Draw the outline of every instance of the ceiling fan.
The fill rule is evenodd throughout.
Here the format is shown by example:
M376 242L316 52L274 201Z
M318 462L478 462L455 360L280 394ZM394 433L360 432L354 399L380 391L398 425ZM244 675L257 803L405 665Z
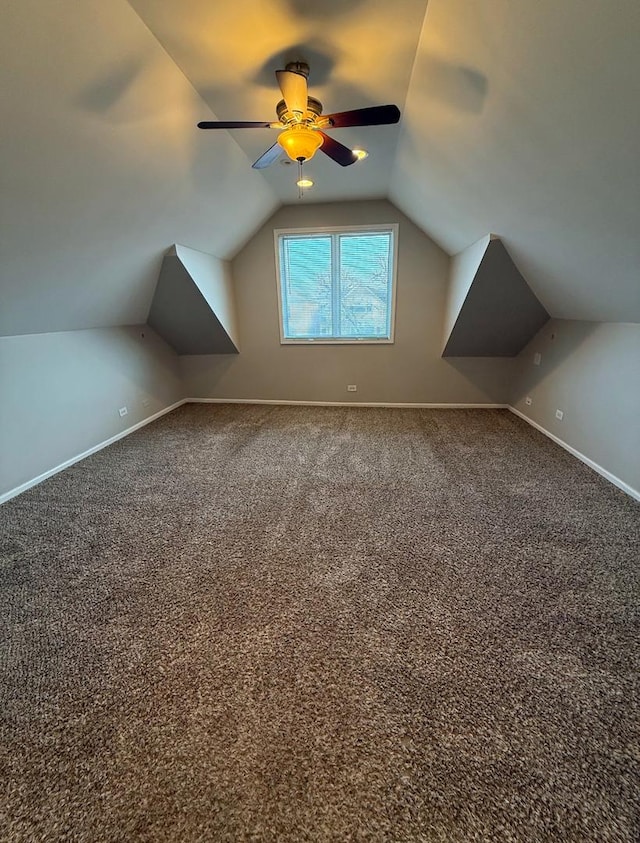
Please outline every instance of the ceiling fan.
M322 104L316 99L308 95L307 84L309 66L304 62L291 62L282 70L275 71L283 99L276 106L278 122L204 121L197 124L200 129L274 128L281 130L276 142L257 159L251 167L262 170L276 161L284 150L290 159L301 164L311 159L318 149L342 166L349 166L359 159L353 151L325 133L325 129L394 124L400 120L400 111L396 105L384 105L363 108L326 115L322 114Z

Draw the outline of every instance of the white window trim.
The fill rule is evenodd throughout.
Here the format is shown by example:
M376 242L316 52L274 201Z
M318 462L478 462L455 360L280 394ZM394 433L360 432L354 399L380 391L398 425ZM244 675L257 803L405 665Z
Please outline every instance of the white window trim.
M274 244L280 339L280 345L367 345L394 344L396 309L397 275L398 237L399 227L398 223L321 227L288 228L274 229ZM281 235L318 235L340 233L344 234L376 231L392 231L393 251L392 257L390 334L388 338L288 338L284 337L283 308L281 285L279 239Z

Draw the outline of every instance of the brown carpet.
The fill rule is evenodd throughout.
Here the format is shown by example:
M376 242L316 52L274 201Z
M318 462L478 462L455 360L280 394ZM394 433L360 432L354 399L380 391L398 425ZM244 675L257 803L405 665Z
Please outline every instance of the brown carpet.
M0 507L0 635L0 839L10 841L578 841L640 840L639 611L640 506L508 412L190 405L182 408Z

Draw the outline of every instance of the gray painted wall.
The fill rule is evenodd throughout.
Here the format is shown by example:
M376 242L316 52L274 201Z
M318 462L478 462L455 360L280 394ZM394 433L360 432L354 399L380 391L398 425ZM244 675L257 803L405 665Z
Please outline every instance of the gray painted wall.
M243 341L240 356L187 356L180 359L188 397L321 401L346 401L406 403L502 403L507 402L512 361L499 360L447 361L440 357L450 258L388 201L306 205L302 202L279 209L232 261L239 326ZM393 345L280 345L273 228L376 224L399 222L398 277L395 340ZM358 393L347 393L347 384L357 384Z
M512 391L511 404L528 417L634 489L640 492L640 324L628 324L551 320L519 356ZM533 362L536 351L541 354L541 363L536 367ZM565 414L561 421L554 416L558 408ZM531 396L532 404L527 407L526 396Z
M443 356L506 357L515 357L549 319L548 313L531 290L500 240L492 236L488 241L486 249L460 309L443 352Z
M490 235L488 234L451 258L449 282L446 304L444 324L443 345L444 349L475 277L490 240Z
M176 354L147 326L136 327L98 329L0 338L0 496L71 459L183 398ZM122 419L117 410L126 405L129 413Z
M213 306L220 305L228 323L232 323L235 331L235 318L233 314L232 293L229 269L215 258L177 245L172 254L168 253L163 259L147 321L150 326L179 354L237 353L237 347ZM188 255L189 267L183 259L184 253Z
M176 253L196 284L233 344L238 350L239 340L234 291L231 273L231 266L229 261L223 261L209 254L177 244Z

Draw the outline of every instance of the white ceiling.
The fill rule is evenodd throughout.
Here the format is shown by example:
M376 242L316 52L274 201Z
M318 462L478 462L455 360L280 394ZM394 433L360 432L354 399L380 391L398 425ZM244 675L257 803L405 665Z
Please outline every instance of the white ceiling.
M390 198L453 254L490 232L499 235L539 298L553 316L575 319L640 322L640 1L630 0L430 0L407 98L401 136L391 180Z
M202 100L125 0L50 0L16 0L3 7L0 44L3 72L0 101L0 336L140 323L146 320L164 251L176 242L224 257L234 252L280 203L262 178L255 179L242 151L226 131L211 139L193 128L204 112Z
M329 112L395 102L403 112L400 125L334 131L338 141L370 150L369 159L344 169L319 153L307 167L316 184L304 202L387 196L448 251L455 253L491 231L501 236L527 280L552 315L567 318L640 322L640 4L635 0L433 0L352 0L236 0L225 4L202 0L51 0L12 0L3 8L0 173L0 335L144 322L163 251L175 242L229 258L279 204L298 201L292 169L276 164L266 171L253 171L250 164L276 139L272 130L197 131L199 119L271 120L279 95L273 71L295 58L311 64L310 90Z

